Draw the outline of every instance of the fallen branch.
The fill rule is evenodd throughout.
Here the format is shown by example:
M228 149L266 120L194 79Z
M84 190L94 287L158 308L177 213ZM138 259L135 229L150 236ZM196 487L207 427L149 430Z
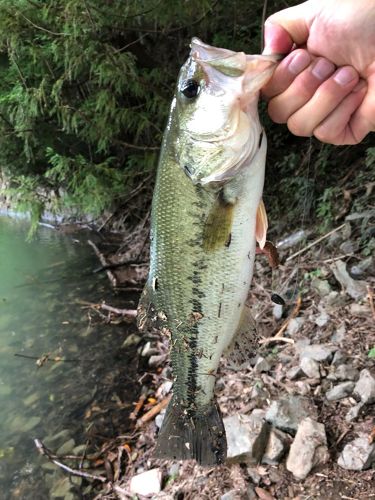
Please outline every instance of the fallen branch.
M107 268L109 265L103 254L102 254L94 243L90 240L88 240L88 244L92 247L95 253L103 267ZM115 276L111 271L110 269L106 269L106 272L109 279L114 289L115 288L117 287L117 280Z
M137 422L136 427L138 428L142 426L144 424L151 420L163 410L168 404L172 396L168 396L168 397L164 399L153 407L140 418Z
M367 297L369 301L371 310L372 312L373 319L375 320L375 309L373 297L373 292L371 287L369 285L366 286L367 290Z
M287 258L286 261L287 262L308 250L333 234L338 231L345 227L345 223L332 230L326 234L319 238L300 250L296 252Z
M275 339L282 338L282 335L286 329L292 319L296 317L301 309L302 299L300 295L298 295L297 299L296 304L291 314L286 320L278 331L273 338Z
M38 367L42 367L46 362L78 362L81 360L77 359L68 359L60 357L50 357L49 353L43 355L39 357L26 355L19 353L15 353L14 356L23 358L28 359L35 360Z
M120 315L135 318L137 315L137 310L135 309L121 309L102 303L100 306L101 309Z
M283 342L287 343L294 344L294 340L290 338L273 336L273 337L261 339L259 342L259 344L263 345L274 342Z
M45 456L53 463L70 474L88 479L97 480L102 482L106 482L107 478L103 476L100 476L81 471L79 470L73 469L65 464L56 459L54 454L47 448L45 446L39 439L34 439L34 443L40 453Z

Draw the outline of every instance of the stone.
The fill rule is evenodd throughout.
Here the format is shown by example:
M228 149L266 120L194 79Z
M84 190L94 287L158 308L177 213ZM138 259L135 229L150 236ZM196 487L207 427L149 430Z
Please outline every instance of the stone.
M342 364L346 361L347 357L346 356L341 350L338 350L334 353L333 358L331 364L334 366L338 366Z
M162 473L161 468L156 468L148 471L143 472L132 477L130 483L130 490L133 494L146 496L149 495L155 495L161 491L162 477Z
M337 367L335 371L329 375L328 376L327 378L331 380L338 380L347 381L345 380L353 381L357 380L359 377L359 371L355 368L352 366L348 364L342 364Z
M292 337L299 331L301 327L304 323L304 319L302 318L291 318L289 322L287 327L287 331L288 335Z
M345 419L347 422L351 422L357 419L360 414L363 407L365 406L364 403L361 402L351 408L350 409L345 417Z
M315 324L320 327L322 327L326 325L330 319L330 317L328 313L322 308L320 309L320 313L319 315L315 317Z
M371 404L375 402L375 379L372 375L369 370L365 369L360 372L360 377L354 388L354 394L360 397L361 401L367 404Z
M155 368L162 365L166 361L168 354L159 354L157 355L151 355L149 359L148 364L150 367Z
M291 446L287 460L286 467L293 475L296 479L301 480L305 479L309 473L315 466L326 463L329 459L326 434L324 425L315 421L308 417L301 421L294 440Z
M257 373L267 372L269 371L271 367L267 360L260 356L259 356L255 364L254 369Z
M341 325L340 325L332 336L331 338L332 342L336 344L340 344L343 342L344 342L346 334L346 327L344 323Z
M271 465L275 465L279 463L283 457L289 445L289 436L281 431L276 429L272 429L270 433L268 442L261 462Z
M23 400L24 405L27 406L31 406L39 400L40 396L38 393L33 393L31 394Z
M258 498L259 498L255 492L254 487L251 485L250 484L247 488L246 492L246 496L247 500L258 500Z
M48 447L54 448L59 443L65 442L70 437L71 431L67 429L63 429L56 434L49 436L47 436L43 439L43 443Z
M266 414L266 420L274 425L273 426L281 430L294 434L297 430L299 424L302 420L311 415L316 416L316 408L310 404L309 399L298 396L288 396L272 402Z
M360 471L365 470L371 467L372 463L375 463L375 443L370 444L367 435L362 435L349 443L344 448L338 459L338 463L343 469Z
M352 241L353 240L347 240L342 243L341 244L339 248L344 254L353 254L354 252L358 250L358 245L357 243Z
M23 426L20 430L24 432L28 432L35 428L41 421L41 417L37 416L32 416L34 417L27 418Z
M374 274L375 274L375 270L374 268L375 262L374 258L371 256L359 262L358 264L351 266L350 271L351 276L356 279L358 279L366 277L367 273L366 271L369 270Z
M337 400L342 399L350 395L354 389L355 383L353 382L347 381L349 382L343 382L335 386L326 393L326 399L329 401L333 401Z
M290 380L294 380L302 376L303 375L303 371L300 366L295 366L291 368L286 372L286 378Z
M317 292L320 297L324 297L328 295L331 291L331 287L328 281L324 280L314 277L311 282L311 285L313 289Z
M158 414L155 418L155 425L160 429L162 425L165 415L165 410L164 410Z
M276 320L280 320L282 318L283 312L283 306L280 304L275 304L273 307L273 315Z
M144 346L141 352L141 356L144 357L150 357L153 355L161 354L157 348L151 346L151 342L147 342Z
M234 489L233 489L220 496L220 500L238 500L239 498L239 491Z
M75 446L75 442L73 438L72 438L67 441L57 450L56 454L59 455L64 455L69 454L73 450Z
M311 388L310 384L305 381L296 381L295 384L295 388L297 393L302 396L307 396L310 392Z
M178 477L180 470L180 464L178 463L173 463L169 469L168 472L168 476L174 478Z
M332 359L333 353L337 348L326 344L315 344L313 345L308 345L300 348L300 359L305 358L313 359L314 361L323 362L328 362Z
M320 376L319 364L313 359L307 357L303 357L300 363L300 367L302 370L308 377L313 378L319 378Z
M50 494L51 498L55 498L66 497L70 492L72 485L70 482L70 477L66 477L56 482L53 487L50 491Z
M227 457L230 462L237 462L256 463L260 462L267 444L270 428L264 417L264 412L261 410L254 410L250 415L244 415L238 414L224 418L224 424L227 437L228 448Z
M352 279L346 269L346 263L340 260L339 260L330 265L335 277L342 287L350 297L356 300L363 298L367 295L366 282Z

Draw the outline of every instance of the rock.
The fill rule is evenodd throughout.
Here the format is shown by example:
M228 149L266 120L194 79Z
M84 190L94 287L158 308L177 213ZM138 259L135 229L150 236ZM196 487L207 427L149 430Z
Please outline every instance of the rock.
M354 252L358 250L358 243L354 242L351 240L347 240L342 243L341 244L339 248L344 254L353 254Z
M300 367L302 370L308 377L313 378L319 378L320 376L319 364L313 359L307 357L303 357L300 363Z
M65 441L69 439L71 432L71 431L67 429L63 429L56 434L50 436L46 436L43 440L43 443L48 447L54 448L59 443L65 442Z
M33 416L33 417L28 418L23 426L20 430L24 432L28 432L35 428L41 421L41 417L37 416Z
M300 366L295 366L291 368L286 372L286 378L290 380L294 380L298 378L303 375L303 371Z
M322 308L320 308L320 313L315 319L315 324L320 327L321 327L325 326L328 322L330 318L329 314Z
M351 266L350 271L351 276L355 279L365 278L368 273L366 271L370 270L371 274L375 274L375 268L374 270L375 261L372 256L369 257L359 262L358 264Z
M247 488L246 492L246 496L247 500L258 500L259 497L256 494L253 486L251 485L250 484Z
M67 441L57 450L56 454L59 455L65 455L69 453L73 450L75 446L75 442L73 438L72 438Z
M291 248L307 238L311 233L311 231L300 230L296 232L295 232L281 240L278 241L276 245L278 249L282 249L284 250L290 248Z
M234 489L233 489L220 496L220 500L238 500L239 498L239 491Z
M162 472L160 468L156 468L145 472L143 472L132 477L130 483L130 489L131 493L144 496L158 494L161 490L162 476Z
M324 425L315 421L310 418L305 418L299 425L295 438L291 446L286 465L287 469L293 474L295 478L300 480L305 479L313 467L327 462L329 458L325 429Z
M157 354L159 355L154 355L150 356L148 363L149 366L153 368L160 366L164 363L167 358L168 354Z
M36 402L39 400L40 396L38 393L33 393L28 396L28 397L23 400L24 405L27 406L31 406Z
M311 387L306 381L296 381L295 384L296 391L299 395L303 396L307 396L310 393Z
M362 435L346 445L339 457L338 463L343 469L361 471L370 468L373 462L375 462L375 443L370 444L366 435Z
M171 390L173 385L172 381L167 380L160 385L156 392L156 395L157 399L161 399L168 395Z
M333 358L331 364L334 366L338 366L342 364L346 361L347 357L346 356L341 350L338 350L334 353Z
M344 323L343 324L339 326L339 327L333 335L332 335L331 339L333 343L340 344L345 340L346 332L346 327Z
M333 401L345 398L346 397L351 394L353 390L355 385L354 382L343 382L335 386L326 393L326 399L329 401Z
M354 394L360 397L361 401L366 404L371 404L375 402L375 379L367 369L365 369L360 372L360 377L354 388Z
M259 356L255 364L254 369L257 373L267 372L269 371L271 367L267 360L260 356Z
M235 415L224 418L224 424L227 436L228 448L227 457L230 462L236 462L259 463L262 457L267 443L270 427L264 419L264 412L261 410L254 410L250 415Z
M304 319L302 318L291 318L289 322L287 327L287 331L288 335L292 337L299 331L301 327L304 323Z
M259 485L261 480L262 480L262 476L259 473L257 469L258 468L248 467L247 470L247 472L251 480L254 485Z
M275 465L280 462L286 451L289 445L289 436L279 430L272 429L270 433L268 442L261 462L271 465Z
M358 418L363 407L365 406L364 403L361 402L351 408L350 409L345 417L345 419L347 422L351 422Z
M180 469L180 464L176 463L173 463L169 469L168 474L169 477L175 478L179 475Z
M331 380L342 380L344 381L348 380L353 381L358 379L359 375L359 373L357 369L352 366L348 364L340 364L333 373L329 374L327 378Z
M338 260L330 266L337 280L349 296L355 300L363 298L367 295L366 282L353 280L347 271L345 262Z
M165 415L165 410L162 410L155 418L155 425L160 429L162 425Z
M161 354L157 348L151 346L151 342L147 342L144 346L141 352L141 356L146 357L150 357L153 355Z
M127 348L135 346L137 346L143 338L134 333L133 333L129 335L128 335L124 341L121 347L123 348Z
M311 282L311 285L313 289L317 292L320 297L324 297L328 295L331 291L331 287L328 281L324 280L314 277Z
M313 359L314 361L323 362L327 362L331 360L333 353L336 349L336 347L330 346L326 344L315 344L313 345L308 345L300 348L300 359L305 358Z
M288 396L272 402L271 405L266 414L266 420L271 423L277 428L294 434L297 430L299 424L302 420L311 415L316 416L316 408L310 405L309 399L298 396Z

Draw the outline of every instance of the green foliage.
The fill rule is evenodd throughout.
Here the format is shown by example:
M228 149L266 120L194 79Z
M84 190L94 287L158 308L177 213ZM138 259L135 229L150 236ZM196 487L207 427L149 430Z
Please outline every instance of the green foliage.
M375 346L369 351L368 356L370 358L375 358Z
M105 208L122 203L131 191L156 168L158 152L179 68L186 58L190 38L197 35L206 42L250 53L260 53L263 2L252 0L192 0L183 3L172 0L67 0L13 0L0 0L0 166L22 199L22 206L33 212L35 221L46 203L49 209L58 210L64 207L87 213L98 214ZM291 137L285 126L272 125L263 106L262 119L268 132L269 158L265 198L273 222L281 213L287 224L298 222L302 213L310 217L317 212L320 217L327 200L324 190L336 184L332 173L349 167L355 153L320 145L307 139ZM367 169L374 163L375 148L356 148L356 156L366 154ZM299 2L268 0L268 13ZM53 200L46 198L45 192L57 193ZM314 203L319 197L318 210Z

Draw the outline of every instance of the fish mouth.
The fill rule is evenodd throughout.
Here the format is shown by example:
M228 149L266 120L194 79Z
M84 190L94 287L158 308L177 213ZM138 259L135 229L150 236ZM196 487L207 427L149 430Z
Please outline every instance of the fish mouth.
M245 52L235 52L228 49L214 47L204 43L199 38L194 37L191 42L191 56L194 61L203 66L208 65L213 67L228 76L241 76L246 71L247 63L247 58Z

